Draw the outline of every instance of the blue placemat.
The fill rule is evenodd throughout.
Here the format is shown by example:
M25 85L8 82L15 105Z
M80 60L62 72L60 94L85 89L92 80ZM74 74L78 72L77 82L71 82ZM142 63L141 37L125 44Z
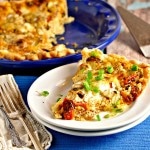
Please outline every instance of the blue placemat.
M74 136L61 133L58 132L47 128L49 132L51 132L53 136L53 140L52 145L49 150L150 150L150 117L145 120L145 121L133 128L120 133L115 134L111 135L94 137L86 137ZM28 90L32 83L36 80L37 76L15 76L15 79L20 89L25 102L27 105L27 94Z

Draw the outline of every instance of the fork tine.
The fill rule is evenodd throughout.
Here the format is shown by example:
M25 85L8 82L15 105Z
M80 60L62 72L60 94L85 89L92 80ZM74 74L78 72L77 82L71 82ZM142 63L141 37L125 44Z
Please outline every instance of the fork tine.
M19 97L20 98L21 98L21 94L15 85L17 84L13 84L16 82L14 81L13 83L12 77L11 75L7 75L4 82L0 85L1 98L4 106L8 113L10 113L10 116L13 115L17 114L18 110L19 111L23 113L25 109L24 110L24 106L23 108L22 106L19 102L21 101L17 101Z
M4 84L5 88L5 92L6 92L10 93L7 95L7 99L16 111L18 109L20 108L18 106L20 105L17 105L15 100L17 99L16 91L15 93L14 90L10 87L9 83L5 83L7 84ZM5 94L6 96L6 93Z
M25 109L24 106L23 102L22 104L23 99L17 84L16 83L13 77L14 76L10 76L9 81L7 83L10 91L12 91L12 98L14 95L14 99L13 99L15 104L16 104L16 108L20 109L21 110ZM16 102L16 100L20 100L18 101Z
M13 104L11 108L10 106L10 102L8 96L9 95L5 93L5 89L1 84L0 87L0 97L2 102L4 106L6 111L9 113L13 112L15 109L13 106Z
M14 81L13 80L12 76L7 76L5 84L4 82L2 86L1 84L2 96L3 94L3 100L5 99L7 100L7 104L10 104L6 106L9 106L9 109L13 111L23 110L24 107L22 107L23 105L19 103L21 102L16 100L23 98L21 96L21 94L18 89Z

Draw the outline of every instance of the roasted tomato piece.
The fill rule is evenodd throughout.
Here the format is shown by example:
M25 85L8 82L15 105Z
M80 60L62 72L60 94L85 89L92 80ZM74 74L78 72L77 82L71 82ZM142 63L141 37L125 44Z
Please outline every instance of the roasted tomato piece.
M85 103L80 102L76 102L75 105L76 106L80 106L84 108L86 111L87 109L87 104Z
M64 119L67 120L72 120L74 117L74 110L69 110L68 112L64 112L63 115Z
M127 92L121 91L121 95L123 98L125 103L126 102L128 104L130 104L136 100L139 95L140 95L141 91L139 91L139 88L135 86L131 86L131 90L130 94L125 93Z
M124 83L125 85L130 84L130 83L135 81L138 77L138 74L133 74L129 76L125 79Z
M63 111L63 116L65 120L69 120L73 119L74 115L74 104L72 100L69 100L65 99L63 103L63 107L64 113Z

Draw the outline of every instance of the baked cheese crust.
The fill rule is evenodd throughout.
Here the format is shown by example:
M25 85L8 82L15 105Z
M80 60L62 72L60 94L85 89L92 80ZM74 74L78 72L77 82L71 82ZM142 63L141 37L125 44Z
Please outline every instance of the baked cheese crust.
M68 11L67 4L66 0L21 0L17 1L18 0L6 1L0 2L0 12L1 16L0 23L0 58L4 58L12 60L38 60L50 58L61 57L74 53L74 50L68 48L64 45L60 44L61 45L57 44L56 39L56 35L62 34L65 30L64 25L73 21L73 17L68 17Z
M114 54L103 54L100 50L96 49L90 49L84 48L82 51L82 59L79 63L78 69L76 73L72 79L73 83L72 87L65 97L61 99L52 106L52 111L55 118L71 120L71 119L78 120L101 120L100 117L107 118L112 117L117 115L129 109L132 105L137 99L144 89L149 81L150 73L150 65L138 62L134 60L128 60L124 57Z

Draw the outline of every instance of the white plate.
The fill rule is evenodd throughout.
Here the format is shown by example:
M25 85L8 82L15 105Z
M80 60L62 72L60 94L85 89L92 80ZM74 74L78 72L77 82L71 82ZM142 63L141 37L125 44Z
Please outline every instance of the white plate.
M150 111L149 111L143 116L137 120L129 124L122 127L121 127L114 129L107 130L101 131L95 131L91 132L87 131L82 131L70 130L62 128L55 126L52 125L46 122L41 119L32 111L33 116L38 120L36 121L38 121L45 126L53 130L57 131L61 133L72 135L78 136L89 137L94 136L92 137L97 136L102 136L114 134L125 131L129 129L134 127L142 122L147 118L149 117L150 113Z
M71 87L72 81L71 83L71 78L75 73L77 69L77 63L72 63L74 64L65 65L54 69L47 72L38 78L31 86L28 92L27 98L29 107L38 115L38 117L50 124L53 125L68 129L76 130L89 131L104 130L108 129L117 128L133 122L141 117L149 110L150 110L150 102L149 98L150 84L148 84L148 85L141 95L135 102L129 110L116 117L107 119L103 121L82 121L68 120L54 119L50 109L51 105L55 103L57 98L61 95L59 94L65 95L66 93ZM44 91L42 90L48 90L50 94L46 97L40 96L39 97L38 92Z

